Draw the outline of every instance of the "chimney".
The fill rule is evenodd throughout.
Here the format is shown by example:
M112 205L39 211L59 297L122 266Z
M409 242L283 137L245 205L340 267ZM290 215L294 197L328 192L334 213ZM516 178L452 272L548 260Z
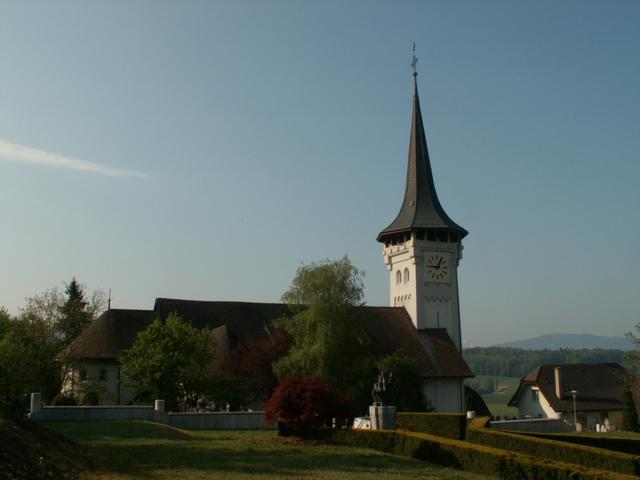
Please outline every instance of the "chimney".
M564 395L564 390L562 382L561 371L560 367L556 366L555 368L554 366L555 388L555 392L558 399L562 399Z

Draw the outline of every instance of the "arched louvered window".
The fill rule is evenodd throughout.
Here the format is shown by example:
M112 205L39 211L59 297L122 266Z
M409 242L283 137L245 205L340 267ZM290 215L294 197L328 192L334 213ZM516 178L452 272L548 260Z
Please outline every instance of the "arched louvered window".
M404 283L405 283L409 282L410 276L408 268L405 268L404 271Z
M399 269L396 273L396 284L400 284L402 280L402 274L400 270Z

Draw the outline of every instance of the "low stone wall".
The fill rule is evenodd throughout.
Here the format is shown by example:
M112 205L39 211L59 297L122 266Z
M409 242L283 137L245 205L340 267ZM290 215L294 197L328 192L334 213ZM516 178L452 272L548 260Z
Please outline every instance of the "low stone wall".
M257 429L276 428L267 426L264 412L261 411L257 412L226 412L204 413L170 413L166 415L167 419L166 423L174 427L191 430L240 430Z
M147 420L170 425L177 428L192 430L239 430L275 428L275 426L267 426L264 412L224 412L202 413L165 413L164 401L156 400L154 405L136 406L42 406L40 394L34 393L31 397L31 419L37 421L85 421L108 420Z
M51 406L49 407L43 407L37 412L32 412L31 419L38 421L80 421L103 420L154 420L154 410L153 406Z
M518 420L491 421L489 426L493 429L516 431L545 433L564 432L568 432L573 431L572 427L565 420L559 419L522 419Z

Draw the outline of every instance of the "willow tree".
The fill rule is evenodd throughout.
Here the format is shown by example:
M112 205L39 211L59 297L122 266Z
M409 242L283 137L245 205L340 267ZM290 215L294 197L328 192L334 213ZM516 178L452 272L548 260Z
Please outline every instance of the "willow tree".
M363 275L346 256L339 260L328 260L301 266L298 270L288 291L283 294L282 299L293 315L278 320L276 324L288 332L293 340L293 345L288 355L277 362L273 367L280 380L290 376L315 376L348 394L362 407L370 402L369 394L375 373L375 363L372 344L364 329L359 307L364 305Z

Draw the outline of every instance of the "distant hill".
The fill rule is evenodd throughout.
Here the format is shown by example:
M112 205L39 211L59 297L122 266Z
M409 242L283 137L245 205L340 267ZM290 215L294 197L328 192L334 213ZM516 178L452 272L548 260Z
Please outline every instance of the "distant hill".
M629 340L623 337L614 337L600 336L588 334L548 334L528 339L509 342L496 345L497 347L518 348L528 350L537 350L550 349L555 350L563 348L572 349L582 349L589 348L623 350L633 350L634 346Z

